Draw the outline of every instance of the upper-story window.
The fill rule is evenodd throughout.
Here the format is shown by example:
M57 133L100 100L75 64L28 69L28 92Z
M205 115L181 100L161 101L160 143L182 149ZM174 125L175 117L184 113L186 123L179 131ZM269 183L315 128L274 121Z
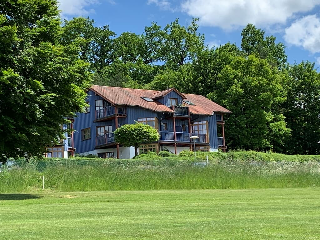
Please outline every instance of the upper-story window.
M178 104L178 99L176 98L169 98L168 102L169 106L177 106Z
M141 118L137 120L139 121L137 122L149 125L155 128L156 129L158 129L158 119L156 118Z
M106 108L104 107L108 106L108 103L106 101L102 100L96 100L95 103L95 110L98 111L101 109Z

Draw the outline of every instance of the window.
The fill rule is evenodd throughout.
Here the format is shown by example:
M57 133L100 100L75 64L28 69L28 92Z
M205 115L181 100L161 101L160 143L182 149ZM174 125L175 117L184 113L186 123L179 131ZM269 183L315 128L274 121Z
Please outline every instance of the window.
M151 152L158 152L159 147L158 144L142 144L141 146L140 144L139 150L139 154L141 154Z
M85 128L87 129L82 129L81 131L82 141L87 140L91 138L91 132L90 128Z
M103 153L98 153L98 157L101 158L114 158L114 152L107 152Z
M138 123L141 123L152 126L153 128L158 129L158 119L156 118L140 118L139 120L138 118Z
M177 106L178 104L178 99L176 98L169 98L168 102L169 100L169 106Z
M46 157L49 158L62 158L63 156L63 147L55 147L51 148L47 148L47 150Z
M85 113L90 113L90 103L88 101L86 102L87 106L85 108Z
M109 133L112 133L112 126L110 125L108 126L101 126L97 127L97 136L102 136L109 135Z
M206 121L202 121L200 122L194 122L192 125L192 133L195 135L199 136L199 141L202 142L208 142L208 122Z

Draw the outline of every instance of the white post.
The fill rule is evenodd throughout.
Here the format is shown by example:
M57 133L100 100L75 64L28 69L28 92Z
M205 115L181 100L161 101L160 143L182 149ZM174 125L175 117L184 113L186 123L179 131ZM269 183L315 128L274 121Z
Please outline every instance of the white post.
M207 167L209 163L208 160L208 154L206 157L206 161Z
M42 188L44 191L45 186L45 182L44 175L42 177Z

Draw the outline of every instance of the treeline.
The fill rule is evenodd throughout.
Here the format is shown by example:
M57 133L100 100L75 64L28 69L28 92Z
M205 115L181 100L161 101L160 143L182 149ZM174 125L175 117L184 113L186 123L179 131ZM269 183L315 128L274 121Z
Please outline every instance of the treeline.
M320 148L320 121L319 117L320 109L320 84L319 75L315 68L315 64L310 62L302 62L298 64L290 65L287 61L284 43L277 43L275 36L266 36L264 31L250 24L243 29L241 47L230 43L214 48L206 46L204 36L198 33L197 18L188 27L181 26L177 20L163 27L153 23L145 29L141 35L125 32L118 36L106 26L96 28L93 20L84 18L76 18L64 23L63 43L68 44L77 40L81 46L79 53L81 59L88 61L94 74L94 83L103 85L163 90L169 87L174 87L182 92L203 95L231 110L232 114L226 117L226 137L228 148L233 149L256 150L262 151L269 150L281 153L294 154L320 154Z

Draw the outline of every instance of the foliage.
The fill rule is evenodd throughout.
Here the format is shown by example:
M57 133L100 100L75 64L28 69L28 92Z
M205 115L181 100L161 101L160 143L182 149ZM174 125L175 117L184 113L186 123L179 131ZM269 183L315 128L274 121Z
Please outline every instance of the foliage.
M140 145L146 143L150 143L158 141L160 136L157 130L151 126L140 123L137 123L133 124L128 124L124 125L119 128L114 132L115 136L115 142L117 142L126 147L134 146L135 148L135 155L137 155L137 150Z
M283 43L276 43L276 38L273 36L264 36L265 32L261 29L257 29L254 25L248 24L242 31L241 35L242 39L241 46L243 51L248 55L255 55L262 59L266 59L269 63L271 65L275 67L280 68L284 67L287 63L287 57L285 53L285 47Z
M73 117L74 113L82 111L85 104L85 90L89 85L90 76L87 63L79 59L78 55L79 49L78 41L63 45L61 43L61 29L58 9L56 0L40 0L34 1L26 0L16 1L10 0L0 2L0 61L1 65L0 74L0 151L2 159L9 157L41 155L44 151L45 146L61 139L63 131L61 128L62 124L67 123L67 117Z
M288 141L286 151L291 154L320 154L320 144L318 143L320 139L320 77L315 68L314 63L307 62L303 62L289 67L289 78L286 85L288 90L287 99L284 105L286 121L287 121L288 127L292 129L292 136Z
M0 176L0 192L25 192L31 189L40 189L42 185L42 176L45 176L45 188L63 191L85 191L108 190L142 190L177 189L220 189L231 188L235 189L252 188L275 188L320 186L320 176L319 172L320 166L319 156L296 156L268 153L263 153L249 152L213 153L203 153L197 152L197 162L190 161L185 157L161 157L153 154L152 159L140 158L127 160L123 159L47 159L43 161L18 161L9 169L1 169ZM208 155L208 162L205 160Z
M286 93L283 84L285 76L281 75L264 60L251 55L247 58L235 57L233 61L223 69L219 75L217 82L217 90L208 96L228 109L233 113L226 119L226 129L227 145L234 149L242 149L263 150L272 149L274 145L283 145L286 138L289 135L290 131L286 126L281 110L278 106L286 100Z

